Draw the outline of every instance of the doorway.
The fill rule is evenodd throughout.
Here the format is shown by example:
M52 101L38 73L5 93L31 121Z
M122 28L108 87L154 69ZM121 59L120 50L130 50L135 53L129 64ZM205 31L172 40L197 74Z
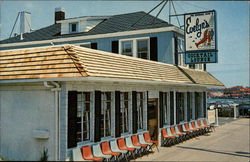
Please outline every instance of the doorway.
M154 140L158 140L158 100L157 98L153 98L148 100L148 111L147 116L148 130L150 134L152 139Z

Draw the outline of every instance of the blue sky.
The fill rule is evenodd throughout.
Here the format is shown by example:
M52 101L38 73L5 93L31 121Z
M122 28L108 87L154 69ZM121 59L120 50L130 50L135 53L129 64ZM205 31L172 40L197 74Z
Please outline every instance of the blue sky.
M200 11L211 10L213 9L217 11L218 47L218 63L212 64L208 64L207 70L226 85L226 87L229 87L238 85L249 86L249 7L250 3L246 1L175 1L174 3L178 14ZM83 16L98 15L109 15L126 13L140 11L148 12L155 6L161 2L159 1L69 1L71 0L63 1L58 0L56 1L10 1L0 0L0 39L4 39L8 38L16 18L19 11L27 11L31 12L32 26L33 29L38 29L50 25L54 23L54 9L57 7L63 7L66 12L66 18ZM159 16L163 20L168 21L168 15L169 11L167 5ZM172 23L177 25L176 19L172 17ZM152 15L156 15L159 9L152 13ZM183 23L183 20L180 16L180 22ZM174 14L173 9L172 10L172 14Z

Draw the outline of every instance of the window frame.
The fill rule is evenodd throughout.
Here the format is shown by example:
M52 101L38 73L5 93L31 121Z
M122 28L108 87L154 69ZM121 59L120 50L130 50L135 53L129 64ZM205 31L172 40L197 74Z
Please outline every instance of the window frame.
M122 130L124 131L121 131L121 135L125 135L130 133L129 118L130 120L129 115L130 111L129 110L132 103L132 94L130 92L126 91L122 92L124 91L120 92L120 110L122 114L122 106L123 102L127 101L128 102L127 113L126 120L127 118L127 124L126 122L127 126L127 131L124 130L124 119L123 117L125 116L121 117L120 116L120 122L122 122ZM128 93L128 99L126 100L125 101L123 97L122 99L122 94L124 93ZM118 125L121 126L121 123ZM121 120L122 117L123 120ZM124 112L125 114L125 111Z
M164 115L163 120L163 126L169 126L170 124L170 93L168 92L163 92L163 113L164 113L163 117Z
M73 22L69 23L69 33L75 33L79 32L79 22ZM76 24L74 25L76 25L76 31L72 31L72 25Z
M184 51L185 46L185 42L184 38L178 37L177 38L177 44L178 48L177 46L178 52L177 50L178 54L178 66L182 66L186 67L189 65L185 64L185 49Z
M113 104L114 100L113 93L112 91L102 91L101 94L101 122L103 122L103 127L101 127L101 131L102 131L103 131L103 135L102 137L102 132L101 132L100 137L101 135L101 139L106 138L108 138L112 136L112 131L111 124L112 114ZM107 107L104 107L104 102L110 102L109 118L108 122L109 126L109 134L107 134L106 129L106 114L105 114L107 110ZM106 93L110 93L110 100L105 99L104 101L103 93L104 94ZM102 116L103 114L103 118L102 120Z
M76 138L77 142L77 145L79 145L90 142L91 138L90 136L91 132L90 133L91 129L91 121L89 120L91 117L91 110L92 110L94 105L93 102L93 92L85 91L79 91L81 92L77 92L77 113L78 113L79 108L78 110L79 105L78 104L81 103L81 123L80 121L81 125L81 129L80 133L81 135L81 139L79 142ZM83 109L84 107L83 106L87 103L89 103L90 104L88 114L88 119L86 120L87 124L87 130L85 131L83 131L83 126L84 128L83 122L84 118L83 120ZM89 93L89 101L82 100L85 99L83 98L83 94L86 94L84 93ZM87 138L88 136L87 140L84 140L83 137L83 132L87 132ZM80 102L78 99L78 95L79 95L81 94L82 99ZM78 114L77 117L78 119ZM77 132L78 134L78 131Z
M144 119L143 121L144 117L144 107L146 106L144 102L146 98L145 93L146 92L136 92L136 96L137 108L137 132L139 132L143 130L144 128L144 123L143 125ZM142 93L140 94L142 94L142 98L138 99L138 94ZM143 103L142 104L142 105L140 104L140 107L139 104L139 103Z
M137 38L133 38L123 39L119 39L119 49L118 53L122 55L123 55L122 52L122 42L128 41L132 41L132 57L138 58L138 46L137 42L141 40L146 40L148 41L147 46L148 44L148 51L147 60L150 60L150 37L139 37Z
M91 42L84 42L82 43L77 43L73 44L76 45L80 47L83 47L80 45L89 45L91 49ZM87 48L89 47L84 47Z
M178 91L176 93L176 110L178 105L179 107L181 104L181 108L178 108L179 111L175 113L178 113L179 119L179 123L175 123L178 124L180 124L184 122L185 122L185 96L184 92Z

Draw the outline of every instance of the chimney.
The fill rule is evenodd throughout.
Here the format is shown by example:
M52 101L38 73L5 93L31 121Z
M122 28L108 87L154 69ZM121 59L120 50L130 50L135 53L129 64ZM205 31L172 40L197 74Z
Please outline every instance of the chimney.
M55 24L56 22L57 21L66 19L65 18L65 12L63 8L59 7L57 8L55 8Z
M31 30L31 13L25 11L21 11L23 12L20 12L20 33L29 33Z

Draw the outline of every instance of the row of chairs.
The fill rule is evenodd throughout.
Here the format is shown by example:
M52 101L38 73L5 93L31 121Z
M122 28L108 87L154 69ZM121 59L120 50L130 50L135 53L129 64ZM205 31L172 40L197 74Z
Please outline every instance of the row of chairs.
M209 124L208 123L206 119L199 119L201 120L191 121L192 122L182 124L165 127L161 129L163 139L162 142L163 146L170 146L175 144L180 143L191 138L207 133L212 131L213 126Z
M73 161L93 160L94 161L114 161L127 160L132 158L134 159L137 157L149 152L150 150L153 151L151 147L156 146L156 147L159 152L157 145L158 145L158 141L152 141L149 132L144 132L142 133L136 134L109 140L110 141L104 141L102 142L89 145L82 146L81 150L80 148L73 149Z

